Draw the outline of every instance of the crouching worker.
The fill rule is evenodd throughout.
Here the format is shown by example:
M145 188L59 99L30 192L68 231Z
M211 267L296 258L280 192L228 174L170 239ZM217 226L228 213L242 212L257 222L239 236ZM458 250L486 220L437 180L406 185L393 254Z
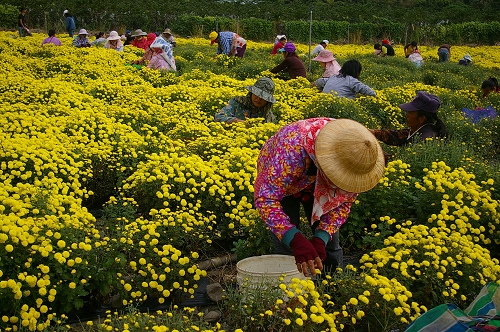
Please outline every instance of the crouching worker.
M273 105L276 101L273 95L275 87L274 83L270 78L264 77L258 79L256 83L252 86L247 86L246 88L250 92L245 96L239 96L231 98L226 106L221 109L215 116L215 121L228 123L239 122L243 122L249 118L264 118L266 122L276 122L275 117L271 110Z
M398 106L405 112L406 123L409 128L398 130L371 130L372 133L380 140L389 145L398 146L402 146L414 142L428 139L439 138L446 138L448 134L446 127L442 120L436 115L441 102L437 96L423 91L419 91L414 99L410 102Z
M306 275L316 276L315 269L330 270L342 265L343 253L339 243L339 230L349 214L351 206L359 193L369 190L375 186L383 175L385 166L382 149L377 140L364 126L355 121L347 119L313 118L299 121L283 127L265 143L260 153L257 164L257 176L254 186L254 196L255 206L270 231L276 253L293 255L299 271ZM300 208L302 204L314 235L309 241L300 231Z

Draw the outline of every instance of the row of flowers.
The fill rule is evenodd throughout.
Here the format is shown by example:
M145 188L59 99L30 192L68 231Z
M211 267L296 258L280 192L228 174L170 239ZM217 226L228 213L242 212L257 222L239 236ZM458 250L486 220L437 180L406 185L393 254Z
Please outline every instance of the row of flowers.
M11 38L11 32L0 32L2 68L0 114L0 309L1 329L43 330L77 309L103 303L110 296L119 294L121 305L132 305L151 299L162 305L194 295L199 280L207 275L196 264L219 247L238 240L247 241L248 251L259 249L249 240L266 236L252 202L257 157L260 147L281 125L310 116L350 117L370 127L404 127L404 118L397 105L410 99L418 89L437 93L443 101L441 115L455 136L449 143L437 142L397 150L379 186L360 197L342 234L345 241L361 246L363 235L381 248L362 257L362 269L325 276L320 286L308 281L296 281L279 289L292 301L283 302L283 294L278 294L266 308L247 309L245 321L232 319L235 328L247 328L257 321L262 327L282 323L299 330L303 325L332 330L363 324L372 326L384 312L383 330L409 323L429 307L446 300L464 303L486 282L500 277L497 258L490 258L488 250L499 244L498 194L494 189L500 175L486 160L495 154L485 146L498 130L498 121L474 126L459 111L460 107L482 103L475 88L455 89L429 85L417 80L403 83L380 81L381 77L411 72L404 59L390 59L383 67L366 46L333 46L340 60L357 55L366 61L366 77L377 91L377 97L349 100L317 93L306 79L286 81L275 78L278 124L265 124L257 119L230 126L212 121L214 113L232 96L246 94L244 86L253 84L255 77L237 78L243 66L272 66L278 59L266 55L269 45L249 43L249 57L236 61L233 68L220 66L221 57L213 60L213 51L205 39L180 40L175 51L181 70L177 75L127 66L141 53L129 46L122 53L96 48L80 50L67 46L41 48L41 34L30 38ZM468 53L485 59L474 71L485 75L498 65L485 48L472 48ZM500 101L495 95L486 100L498 109ZM443 67L442 73L455 70L450 64ZM241 315L233 308L234 317Z

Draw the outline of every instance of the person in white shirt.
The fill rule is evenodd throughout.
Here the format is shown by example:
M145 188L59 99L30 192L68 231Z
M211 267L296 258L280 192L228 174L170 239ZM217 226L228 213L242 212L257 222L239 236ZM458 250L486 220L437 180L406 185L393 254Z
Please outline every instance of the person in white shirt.
M327 40L323 40L312 50L311 55L316 55L320 53L321 51L325 50L330 41Z

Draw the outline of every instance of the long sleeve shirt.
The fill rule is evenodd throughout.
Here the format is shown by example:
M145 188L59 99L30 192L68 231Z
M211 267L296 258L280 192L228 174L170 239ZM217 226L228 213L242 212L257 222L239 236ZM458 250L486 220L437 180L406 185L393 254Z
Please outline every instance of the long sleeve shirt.
M343 76L341 74L332 76L327 80L325 85L323 88L323 92L326 93L336 92L338 96L347 98L351 99L355 99L357 94L359 93L370 96L376 96L376 92L368 86L363 83L357 79L349 75Z
M350 211L350 207L357 197L357 193L346 192L335 186L328 180L318 167L315 175L309 175L309 170L313 164L317 166L316 156L314 148L317 135L323 126L334 119L326 118L314 118L299 121L283 127L264 144L258 159L257 170L258 174L254 186L254 196L255 206L269 229L281 240L286 243L284 237L290 237L286 234L295 234L296 228L290 221L288 215L284 212L280 202L284 197L299 193L314 184L314 199L311 223L320 220L316 229L326 231L331 237L345 221Z
M439 136L439 135L430 123L423 126L411 135L410 129L392 130L385 129L381 130L371 130L374 136L379 140L389 145L398 146L402 146L408 144L417 140L424 140L428 138L434 138Z
M220 31L218 35L219 39L218 46L216 54L224 54L229 56L232 55L232 51L233 39L235 36L234 32L228 31L222 31L221 33Z
M242 120L246 120L248 118L264 118L268 122L276 122L276 118L270 110L266 111L253 110L238 102L233 98L231 98L226 106L225 106L215 115L214 120L220 122L231 123L238 119Z
M272 73L278 73L284 70L288 72L291 79L294 79L298 77L306 77L306 71L304 63L296 56L288 56L278 65L271 70Z

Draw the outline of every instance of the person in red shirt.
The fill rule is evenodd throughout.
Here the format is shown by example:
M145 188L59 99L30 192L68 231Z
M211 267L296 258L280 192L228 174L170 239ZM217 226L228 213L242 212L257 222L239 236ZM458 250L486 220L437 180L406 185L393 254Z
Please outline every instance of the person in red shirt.
M274 46L273 49L270 54L273 55L277 54L279 50L285 46L287 41L287 40L286 36L282 36L279 40Z
M132 35L133 38L134 36L134 39L131 44L133 46L144 49L145 50L149 47L148 40L146 37L147 35L147 33L142 31L141 29L136 29Z

